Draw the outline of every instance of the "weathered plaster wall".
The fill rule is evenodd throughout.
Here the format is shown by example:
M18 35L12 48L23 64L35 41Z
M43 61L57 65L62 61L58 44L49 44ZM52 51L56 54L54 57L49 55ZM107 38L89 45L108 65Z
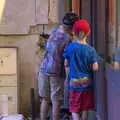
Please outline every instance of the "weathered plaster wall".
M37 62L36 51L36 44L39 39L39 36L37 35L30 35L26 36L0 36L0 47L5 47L3 46L10 47L17 47L18 49L18 67L19 71L18 76L19 74L19 78L20 82L19 80L20 92L19 94L20 98L20 107L21 111L25 113L29 108L30 110L29 106L30 107L29 105L30 101L30 88L32 88L36 87L35 72L35 67Z
M36 44L39 39L39 35L43 32L43 23L45 26L45 32L50 32L51 28L55 25L60 22L64 14L64 0L0 0L0 46L5 47L17 47L19 56L18 55L19 62L18 67L19 65L19 70L20 90L20 106L21 112L26 113L30 110L30 88L35 87L33 88L37 88L36 84L37 82L35 79L35 70L38 60L37 56L36 55L36 51L37 47Z
M50 0L49 5L49 22L52 23L61 23L63 17L65 12L65 8L64 4L65 6L65 1L63 0Z
M28 34L30 26L32 26L38 24L48 24L48 0L16 0L2 0L4 4L2 5L5 6L1 9L0 23L0 34Z

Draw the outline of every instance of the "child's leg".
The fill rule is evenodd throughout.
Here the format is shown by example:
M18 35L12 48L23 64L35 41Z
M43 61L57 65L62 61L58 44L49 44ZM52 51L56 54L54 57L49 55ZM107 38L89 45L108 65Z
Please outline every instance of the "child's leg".
M50 83L51 95L52 105L52 109L53 119L51 120L60 120L60 109L61 103L63 92L64 80L58 77L50 77Z
M80 120L80 114L78 113L72 112L72 119L75 120Z
M82 111L81 114L81 120L88 120L88 112L86 111Z
M47 115L49 108L50 97L49 93L50 93L49 85L49 81L48 76L47 76L40 72L39 75L38 81L39 95L41 98L40 113L40 120L46 120L47 119Z
M69 109L72 114L72 119L75 120L82 120L80 118L81 104L81 92L77 91L70 91L69 94Z
M47 119L47 115L46 115L48 112L49 106L49 102L46 98L42 98L40 109L40 120L46 120Z

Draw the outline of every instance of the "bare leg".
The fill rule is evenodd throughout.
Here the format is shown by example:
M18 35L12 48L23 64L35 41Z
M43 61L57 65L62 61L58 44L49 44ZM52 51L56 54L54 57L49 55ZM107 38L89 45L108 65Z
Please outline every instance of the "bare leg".
M47 116L49 105L49 101L47 99L43 98L42 99L40 109L40 120L47 120Z
M60 120L60 105L61 101L54 101L53 103L52 101L53 111L52 109L53 116L53 120Z
M82 111L81 118L83 120L87 120L88 118L88 112L86 111Z
M72 119L75 120L80 120L80 114L78 113L72 113Z

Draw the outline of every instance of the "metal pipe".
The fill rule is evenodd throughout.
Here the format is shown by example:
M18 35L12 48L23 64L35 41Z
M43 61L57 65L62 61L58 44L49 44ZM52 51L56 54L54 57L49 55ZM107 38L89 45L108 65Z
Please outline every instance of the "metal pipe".
M93 41L92 42L93 46L97 49L97 0L91 0L92 9L91 7L92 13L91 12L92 18L91 22L92 20L92 37Z
M79 13L80 19L82 19L82 0L80 0L80 4Z
M31 88L30 90L30 94L31 106L31 120L35 120L35 106L34 97L35 99L34 92L34 88Z
M95 28L94 23L94 6L93 5L94 1L92 0L90 0L90 9L91 23L91 46L95 46L94 40L95 42L94 36L94 32L93 32Z
M105 42L108 41L109 38L109 23L108 20L109 20L109 0L105 0ZM107 91L108 89L107 89L107 85L108 83L107 83L107 80L105 76L105 82L104 83L105 85L104 86L106 87L105 96L104 97L105 97L105 111L106 111L104 119L105 118L105 120L108 120L108 106L107 103L108 101L107 98L109 97L107 95L108 95L108 91ZM106 57L107 57L107 54L108 54L108 44L107 43L105 43L105 59L107 59ZM105 70L105 72L104 72L105 75L106 76L106 70ZM106 68L105 68L106 69Z
M80 2L80 0L72 0L72 9L75 13L79 15Z
M115 18L116 16L115 20L116 19L115 23L116 33L115 32L116 38L116 45L115 46L117 49L118 45L118 38L119 40L118 35L119 30L118 17L118 0L116 0L116 2L115 7L116 5L115 9L116 7L115 11L116 9L115 13L116 11Z

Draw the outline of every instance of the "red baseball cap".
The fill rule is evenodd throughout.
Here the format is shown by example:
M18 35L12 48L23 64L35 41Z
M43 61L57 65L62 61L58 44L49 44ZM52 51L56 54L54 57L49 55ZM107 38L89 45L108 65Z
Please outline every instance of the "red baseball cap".
M73 28L73 32L76 34L79 34L81 32L85 33L85 35L88 35L90 31L90 26L88 22L86 21L88 20L77 20L74 24Z

